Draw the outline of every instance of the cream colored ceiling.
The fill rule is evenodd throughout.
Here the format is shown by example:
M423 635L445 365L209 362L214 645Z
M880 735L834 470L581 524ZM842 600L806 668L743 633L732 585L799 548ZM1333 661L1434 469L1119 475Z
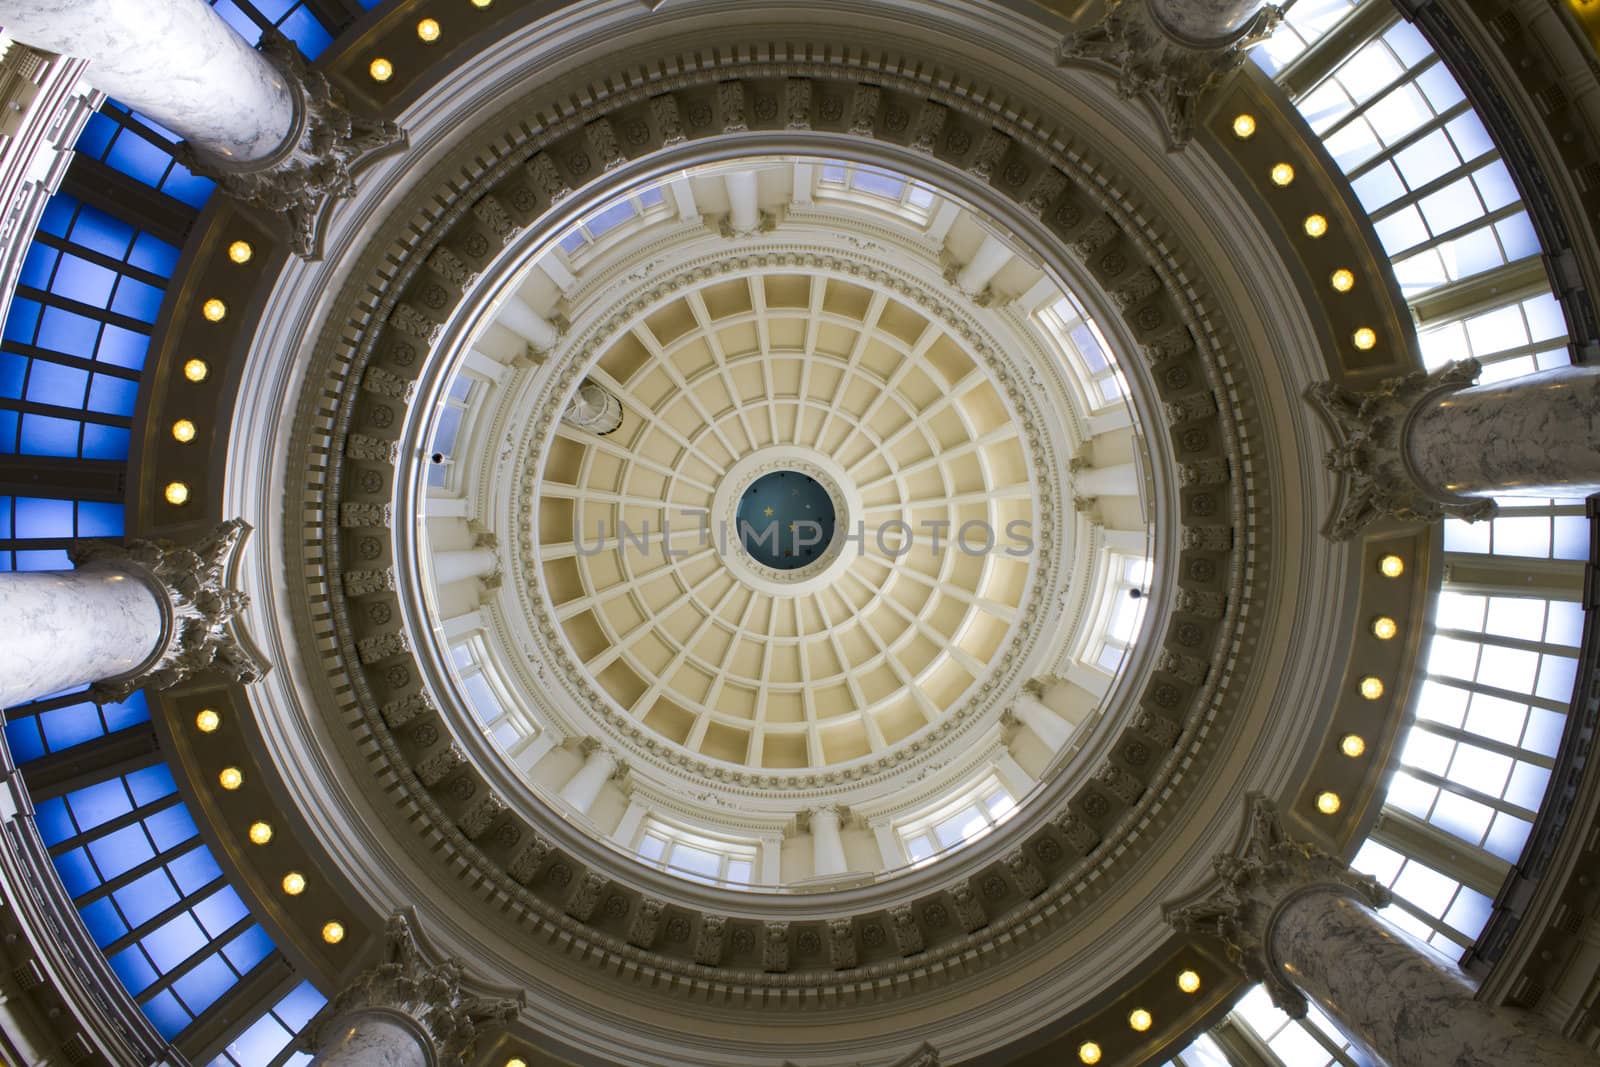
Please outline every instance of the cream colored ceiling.
M1034 487L1013 417L988 376L946 329L893 296L840 278L770 272L720 281L682 294L612 342L589 374L623 399L623 428L603 438L562 426L544 467L537 533L545 580L566 640L601 689L649 729L710 759L763 768L824 767L880 752L942 718L987 670L1014 626L1029 574L1026 559L932 550L925 540L895 560L874 535L885 522L985 522L996 530L1033 517ZM828 586L800 593L773 592L743 579L684 511L710 510L716 489L740 457L775 444L834 460L858 487L867 536ZM676 559L615 541L619 520L635 530L673 524ZM605 534L611 547L593 556L577 552L573 530L592 548Z

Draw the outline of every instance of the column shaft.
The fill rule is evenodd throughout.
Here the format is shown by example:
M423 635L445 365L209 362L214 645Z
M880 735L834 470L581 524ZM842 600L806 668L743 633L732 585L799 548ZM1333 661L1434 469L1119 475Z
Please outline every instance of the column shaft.
M1193 44L1225 41L1238 35L1268 5L1262 0L1147 0L1158 22L1172 34Z
M559 334L555 326L515 295L506 298L499 310L497 321L540 350L548 350L554 347L559 339Z
M439 551L433 555L433 565L436 581L441 585L470 578L484 577L492 573L496 564L496 553L494 549L482 547L472 549Z
M848 865L841 838L841 821L838 809L827 807L814 810L810 813L810 823L813 842L813 876L826 876L842 874L847 871Z
M746 234L755 231L760 226L757 179L754 172L742 171L726 175L725 184L730 203L730 224L735 234Z
M1067 743L1074 731L1074 727L1032 695L1025 692L1019 694L1013 706L1015 717L1035 733L1052 752L1057 751Z
M617 762L614 756L604 749L596 748L589 753L583 765L560 790L560 796L580 812L589 813L605 784L616 770Z
M1077 493L1087 497L1108 496L1133 496L1137 494L1138 472L1134 464L1128 463L1102 467L1090 467L1075 472L1072 477L1073 486Z
M231 163L248 164L267 160L289 147L296 125L294 95L283 74L239 36L204 0L70 0L0 0L0 22L14 38L34 46L90 60L86 77L91 84L181 135L192 145Z
M958 273L955 280L958 287L966 293L974 295L981 293L1011 258L1011 252L1004 243L991 235L985 235L980 246L971 259Z
M1446 392L1423 400L1408 422L1404 444L1406 458L1422 486L1454 496L1587 496L1600 488L1600 367L1575 366L1554 369L1503 382Z
M1314 1001L1353 1039L1387 1062L1408 1067L1569 1067L1599 1062L1592 1052L1547 1028L1539 1019L1515 1009L1494 1007L1475 1000L1470 986L1419 942L1390 925L1365 904L1330 887L1316 886L1290 898L1280 909L1270 932L1271 956L1285 978Z
M105 566L73 571L0 574L0 622L6 630L5 653L0 658L0 707L9 707L67 689L126 674L148 662L160 651L163 641L163 613L153 589L141 579Z
M332 1023L310 1067L427 1067L434 1059L422 1043L424 1039L415 1026L390 1013L369 1011L343 1017Z

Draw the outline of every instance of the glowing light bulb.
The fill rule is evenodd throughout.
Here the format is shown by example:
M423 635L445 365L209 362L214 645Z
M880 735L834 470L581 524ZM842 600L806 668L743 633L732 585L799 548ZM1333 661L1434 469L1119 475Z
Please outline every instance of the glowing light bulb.
M1197 972L1190 970L1184 970L1178 975L1177 984L1181 991L1188 994L1193 994L1201 988L1201 979Z
M227 311L226 305L221 299L211 298L202 303L202 314L205 319L213 323L218 322L225 318Z
M1295 177L1294 167L1287 163L1278 163L1273 166L1270 172L1270 177L1275 186L1286 187L1292 183Z
M1349 292L1355 284L1354 273L1347 269L1340 269L1335 271L1330 275L1329 282L1332 288L1338 292Z
M322 929L322 939L329 944L336 944L343 940L345 933L343 925L335 921L329 921Z
M175 481L165 486L164 495L167 502L176 506L180 506L187 502L189 495L189 487L184 483Z
M1326 217L1320 214L1311 214L1306 217L1303 223L1304 232L1311 238L1320 238L1328 232L1328 223Z
M226 767L219 773L219 781L223 789L231 791L237 789L242 785L243 777L242 773L237 767Z
M248 836L252 843L259 845L265 845L272 839L273 830L269 823L258 821L251 824L248 831Z
M1352 341L1356 348L1364 351L1372 349L1377 344L1377 336L1374 330L1367 327L1363 327L1356 330L1352 335Z
M1379 565L1380 571L1385 577L1396 578L1403 574L1405 568L1404 561L1397 555L1390 554L1381 558Z
M471 0L473 6L482 9L487 8L492 5L493 0ZM512 1067L512 1064L508 1063L507 1067Z
M1362 696L1369 701L1379 699L1383 694L1385 690L1383 682L1375 676L1366 676L1359 682L1359 690Z
M192 382L202 382L207 378L209 371L208 365L202 360L197 358L188 360L184 366L184 376Z
M527 1067L526 1062L520 1058L515 1057L506 1061L505 1067Z
M206 708L197 713L195 723L198 730L203 733L213 732L220 726L220 715L212 709Z
M301 894L306 887L306 879L300 872L292 871L284 875L282 882L282 889L287 895L294 896Z
M1398 629L1397 623L1393 618L1386 616L1379 616L1372 621L1371 628L1373 634L1380 640L1389 640L1396 636Z
M245 240L236 240L228 246L228 255L230 260L236 264L245 264L253 257L253 247Z
M187 443L193 440L196 434L196 427L192 421L185 419L181 419L174 422L171 428L171 432L174 439L181 443Z
M1131 1012L1128 1017L1128 1024L1134 1031L1143 1032L1149 1030L1153 1022L1153 1019L1150 1012L1141 1008Z
M419 39L426 43L432 43L439 38L441 31L440 23L434 18L424 18L418 22L416 30Z
M1078 1054L1080 1061L1085 1064L1092 1065L1100 1062L1102 1055L1101 1047L1096 1043L1091 1041L1084 1043L1079 1047Z
M1359 734L1347 734L1340 740L1340 751L1349 758L1357 758L1363 755L1366 750L1366 742Z
M392 63L388 60L382 57L373 59L369 65L369 74L373 80L380 83L387 82L393 76L394 70Z
M1255 133L1257 126L1255 118L1247 113L1241 113L1234 118L1232 125L1233 134L1240 140L1247 140Z
M1322 814L1329 815L1337 813L1341 806L1341 799L1337 794L1330 791L1325 791L1318 794L1316 798L1316 807Z

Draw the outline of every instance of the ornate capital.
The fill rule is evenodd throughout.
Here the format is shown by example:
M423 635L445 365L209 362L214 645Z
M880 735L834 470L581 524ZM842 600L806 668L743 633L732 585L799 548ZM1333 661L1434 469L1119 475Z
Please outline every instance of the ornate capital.
M121 545L105 541L85 541L70 548L69 557L77 567L117 569L137 576L152 589L162 610L165 640L159 652L132 674L99 682L91 689L95 699L119 701L141 686L167 689L204 670L217 670L233 682L248 683L261 679L269 668L241 642L233 624L236 615L250 603L246 595L229 587L230 566L251 527L240 518L226 521L191 547L164 539L133 540Z
M1102 18L1090 28L1065 35L1058 48L1058 64L1083 59L1107 64L1116 69L1118 90L1123 97L1149 96L1166 125L1170 147L1181 147L1191 138L1200 97L1243 64L1249 48L1269 36L1283 16L1280 7L1264 6L1236 33L1224 39L1201 42L1186 40L1168 29L1151 10L1151 0L1107 0Z
M1221 942L1229 959L1253 980L1264 983L1275 1005L1296 1019L1305 1016L1306 998L1284 975L1271 956L1271 926L1282 904L1303 891L1317 889L1354 897L1378 909L1391 902L1390 891L1372 879L1350 870L1346 864L1313 844L1288 837L1273 802L1256 793L1249 797L1244 838L1234 853L1222 853L1212 860L1217 882L1187 898L1163 905L1163 917L1179 932L1213 937Z
M306 258L318 258L317 216L328 201L352 195L355 187L350 168L364 155L405 142L405 133L392 121L354 116L339 91L330 85L325 75L310 68L294 43L272 28L265 30L260 49L284 77L295 99L295 126L288 142L274 157L257 164L242 167L204 155L186 142L179 145L174 156L194 173L215 180L226 194L280 217L295 253Z
M1452 363L1432 373L1420 371L1384 380L1377 388L1363 393L1327 381L1309 387L1306 397L1325 416L1339 442L1325 454L1327 468L1346 476L1342 504L1328 525L1327 534L1332 540L1347 540L1373 521L1386 516L1410 522L1433 522L1447 515L1472 521L1494 516L1498 506L1488 498L1452 501L1442 488L1421 486L1405 458L1405 430L1410 414L1431 395L1473 385L1481 367L1474 358Z
M425 961L406 918L396 913L386 924L385 960L359 975L351 985L336 995L309 1024L301 1041L311 1053L336 1032L341 1019L364 1010L383 1009L398 1011L412 1018L430 1037L439 1064L464 1066L472 1058L481 1031L505 1025L515 1018L522 1004L517 1000L479 996L462 990L463 968L459 960L449 959L435 965Z

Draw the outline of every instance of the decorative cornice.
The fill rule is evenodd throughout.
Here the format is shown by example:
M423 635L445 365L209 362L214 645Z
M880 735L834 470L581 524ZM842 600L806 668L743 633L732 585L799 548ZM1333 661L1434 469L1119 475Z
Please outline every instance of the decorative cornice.
M1475 358L1451 363L1433 372L1418 371L1384 380L1377 388L1363 392L1325 381L1308 388L1306 398L1322 413L1339 440L1325 455L1328 469L1345 477L1342 503L1324 531L1334 541L1348 540L1378 518L1391 517L1410 522L1434 522L1446 515L1471 521L1493 517L1498 509L1493 499L1449 499L1442 488L1421 485L1406 459L1406 432L1410 416L1424 403L1441 393L1469 387L1478 377L1481 367Z
M234 559L251 527L240 518L226 521L191 546L164 539L130 541L121 545L106 541L82 541L69 548L69 558L79 568L116 569L137 577L154 592L163 617L163 639L154 655L129 674L99 682L90 690L97 700L121 701L139 687L170 688L201 672L213 669L235 683L257 682L271 666L260 662L235 629L235 618L248 604L248 597L230 586Z

